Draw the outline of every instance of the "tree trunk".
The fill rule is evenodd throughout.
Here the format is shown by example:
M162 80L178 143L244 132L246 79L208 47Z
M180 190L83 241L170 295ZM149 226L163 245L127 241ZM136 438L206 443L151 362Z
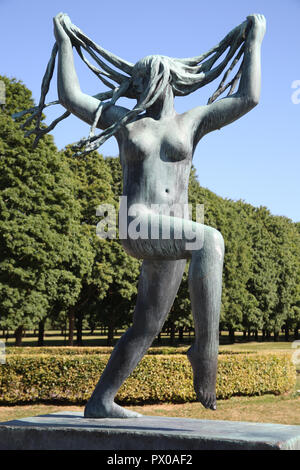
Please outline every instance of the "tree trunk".
M170 344L173 345L175 340L175 326L172 322L170 330Z
M246 330L244 330L243 333L243 339L246 340L247 334Z
M285 325L285 341L288 342L289 340L289 329L288 325Z
M82 313L80 313L77 318L76 326L77 332L77 338L76 342L78 346L82 346L83 345L82 336L82 331L83 317Z
M299 339L298 327L299 326L295 327L294 332L294 339L297 340Z
M107 340L107 346L111 346L113 345L114 333L114 329L113 325L109 325L108 327Z
M15 346L21 346L22 342L23 326L24 325L22 325L17 328L16 329L14 333L15 335Z
M279 332L278 331L274 331L274 342L278 342L279 338Z
M71 307L68 314L69 328L69 332L67 345L69 346L73 346L74 344L74 338L75 320L75 309L72 307Z
M234 344L235 342L235 330L233 328L229 328L229 334L230 344Z
M38 346L44 346L44 335L45 319L39 322L38 337Z
M258 330L255 330L255 341L258 341Z
M157 336L157 343L160 344L161 344L161 331Z
M184 334L184 329L183 327L179 327L179 339L182 343Z

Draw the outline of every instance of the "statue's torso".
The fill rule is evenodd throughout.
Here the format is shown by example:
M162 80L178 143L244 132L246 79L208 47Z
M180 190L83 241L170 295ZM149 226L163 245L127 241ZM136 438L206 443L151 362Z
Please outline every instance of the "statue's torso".
M188 200L188 184L192 160L193 148L192 140L190 135L182 124L179 117L174 117L157 121L147 117L142 117L124 127L118 136L118 140L120 151L120 156L123 172L123 195L127 196L129 205L139 203L149 207L153 204L164 204L170 206L174 204L186 204Z

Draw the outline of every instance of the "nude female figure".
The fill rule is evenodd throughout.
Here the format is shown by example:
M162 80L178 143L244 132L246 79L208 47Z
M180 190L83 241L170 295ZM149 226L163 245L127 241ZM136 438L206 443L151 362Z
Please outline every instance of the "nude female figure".
M135 96L138 104L146 100L148 104L143 113L137 114L126 120L131 111L113 103L104 108L96 126L105 131L120 122L114 134L118 142L123 173L123 194L127 196L128 206L140 204L142 208L139 215L147 223L159 229L167 217L171 227L170 239L122 239L123 248L131 255L143 260L139 283L137 300L132 325L118 342L100 379L85 409L85 417L95 418L112 417L137 417L142 416L120 407L113 401L118 390L142 358L161 329L176 296L186 264L186 260L190 260L188 279L195 330L195 340L187 354L193 370L195 391L198 400L207 408L216 409L216 384L220 307L221 299L224 244L222 236L216 229L182 218L165 214L163 209L158 213L152 213L151 204L170 206L187 204L189 175L195 148L204 135L231 123L251 110L258 104L260 93L260 50L265 31L265 19L263 15L252 15L247 18L248 33L245 42L243 67L237 92L205 106L198 106L182 114L177 114L174 109L174 85L170 71L170 59L163 56L149 56L141 60L133 67L130 80L131 96ZM59 14L54 19L54 28L58 51L58 89L59 101L67 110L87 123L93 123L99 104L99 99L86 95L81 91L73 61L72 42L63 25L70 21L66 14ZM195 238L195 233L204 234L202 246L198 249L187 249L187 242ZM177 228L184 231L184 235L180 240L173 237ZM128 215L127 224L133 219Z

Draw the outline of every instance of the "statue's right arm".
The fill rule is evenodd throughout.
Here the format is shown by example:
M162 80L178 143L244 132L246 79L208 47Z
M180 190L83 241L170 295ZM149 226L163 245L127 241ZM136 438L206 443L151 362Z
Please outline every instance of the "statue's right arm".
M54 18L54 31L58 48L58 68L57 79L58 95L60 103L70 112L82 120L91 125L93 123L95 115L99 105L99 99L84 93L81 90L74 63L72 44L60 21L60 14ZM97 125L98 128L105 129L123 117L129 110L120 106L113 105L104 109Z

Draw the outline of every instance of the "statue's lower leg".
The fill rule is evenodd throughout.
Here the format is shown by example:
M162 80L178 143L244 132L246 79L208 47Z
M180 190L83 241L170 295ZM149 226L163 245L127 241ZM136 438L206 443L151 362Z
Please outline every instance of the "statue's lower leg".
M126 409L120 406L114 402L114 398L119 388L127 377L135 367L142 356L144 352L144 347L141 351L139 338L134 338L134 332L131 327L121 338L118 342L100 379L95 389L84 410L84 416L87 418L128 418L140 417L142 415ZM129 351L135 346L136 352L130 356ZM140 354L136 355L139 349Z
M85 418L128 418L142 416L115 404L114 399L118 390L137 365L151 345L155 337L160 331L173 302L180 284L186 261L180 260L176 261L144 261L139 282L138 295L133 324L120 339L114 349L106 367L92 395L85 408Z
M219 342L219 319L221 302L222 282L223 250L223 242L222 238L211 237L200 252L193 254L190 266L189 275L189 287L194 319L195 333L195 342L188 351L187 355L193 370L193 375L194 387L197 399L202 403L204 407L216 410L216 384Z

